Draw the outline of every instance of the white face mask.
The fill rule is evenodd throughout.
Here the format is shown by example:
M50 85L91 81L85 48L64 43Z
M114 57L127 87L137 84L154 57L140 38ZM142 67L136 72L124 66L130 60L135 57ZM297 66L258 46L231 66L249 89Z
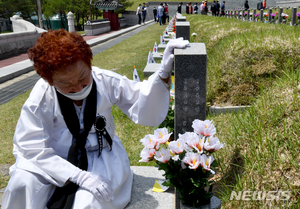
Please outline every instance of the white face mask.
M86 86L79 92L73 93L69 93L65 94L59 91L59 89L57 89L61 94L73 100L82 100L86 98L89 94L92 88L92 86L93 82L90 83L90 84Z

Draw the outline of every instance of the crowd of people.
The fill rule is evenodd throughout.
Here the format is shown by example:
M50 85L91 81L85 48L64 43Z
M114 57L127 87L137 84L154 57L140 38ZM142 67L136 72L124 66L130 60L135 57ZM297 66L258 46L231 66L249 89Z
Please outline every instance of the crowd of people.
M200 7L197 2L193 5L192 2L187 3L184 10L182 1L177 7L177 13L196 14L198 14L207 15L210 11L212 16L225 16L225 2L224 0L221 4L219 1L214 1L210 4L210 8L207 1L207 0L201 2ZM160 24L161 25L165 25L168 21L169 23L169 5L166 3L162 3L157 7L159 8L154 7L153 10L154 21ZM139 18L139 24L144 24L145 19L147 14L146 9L145 3L144 2L142 7L141 3L137 9L137 14ZM258 10L267 8L266 0L258 0L257 7ZM243 5L244 9L247 10L250 8L248 1L249 0L246 0Z

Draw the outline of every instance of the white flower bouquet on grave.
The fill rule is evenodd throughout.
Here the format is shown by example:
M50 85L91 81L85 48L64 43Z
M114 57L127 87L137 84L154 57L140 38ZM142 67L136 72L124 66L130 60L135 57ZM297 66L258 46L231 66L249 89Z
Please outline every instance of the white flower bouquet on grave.
M153 135L149 134L140 140L144 146L144 147L140 154L141 160L138 162L144 162L155 161L159 170L164 170L164 174L166 181L162 184L165 186L171 186L176 188L180 195L180 199L184 204L196 207L203 205L209 204L210 200L213 195L212 190L213 181L209 181L209 177L214 173L213 168L218 166L218 164L212 155L224 146L215 135L217 130L210 120L202 121L198 119L194 120L192 126L195 132L187 132L179 135L178 139L175 141L168 141L172 133L168 133L168 128L159 128L155 130Z

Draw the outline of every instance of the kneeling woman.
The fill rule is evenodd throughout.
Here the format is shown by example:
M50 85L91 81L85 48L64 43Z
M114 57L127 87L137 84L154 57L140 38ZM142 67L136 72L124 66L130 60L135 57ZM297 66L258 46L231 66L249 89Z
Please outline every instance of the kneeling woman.
M175 47L183 47L187 45L187 41L177 40L171 41L167 46L160 69L146 81L140 82L133 81L113 72L91 66L92 54L90 47L80 35L61 30L44 32L34 47L28 50L29 57L34 63L34 68L41 78L36 84L22 109L13 140L13 153L16 159L15 163L10 169L11 178L3 196L2 209L15 209L19 208L34 209L54 208L93 209L118 209L123 208L130 202L133 176L128 157L119 138L114 133L115 128L111 110L112 105L118 106L134 123L149 126L155 126L161 123L167 114L169 103L169 93L168 84L174 56L172 52Z

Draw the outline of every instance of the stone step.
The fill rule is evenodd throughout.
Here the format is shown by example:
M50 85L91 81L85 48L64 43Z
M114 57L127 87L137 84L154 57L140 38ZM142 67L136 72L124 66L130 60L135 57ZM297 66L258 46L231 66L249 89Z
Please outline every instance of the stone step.
M153 192L152 189L156 180L164 180L163 171L159 171L156 167L140 166L130 166L134 174L131 201L125 208L128 209L154 209L152 208L159 209L175 209L176 205L175 194L175 188L169 188L166 192L160 193ZM5 187L0 190L0 206L1 208L2 197Z

